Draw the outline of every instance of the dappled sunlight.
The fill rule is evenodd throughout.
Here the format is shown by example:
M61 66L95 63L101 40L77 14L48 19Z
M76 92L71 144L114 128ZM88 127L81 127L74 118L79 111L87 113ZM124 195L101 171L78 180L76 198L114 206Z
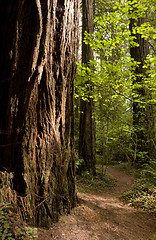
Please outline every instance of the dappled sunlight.
M119 199L120 194L123 193L123 190L127 190L131 188L134 182L133 177L127 174L124 170L112 168L108 168L108 170L116 180L116 185L112 188L106 191L104 188L103 192L94 191L87 193L77 193L79 199L80 205L74 209L73 209L71 214L66 216L61 217L60 221L53 226L51 230L53 236L53 240L109 240L113 239L120 240L151 240L153 235L155 232L155 219L145 213L133 208L127 204L122 203Z
M118 199L110 196L103 197L95 195L89 194L78 193L78 197L83 201L89 203L87 204L91 203L93 205L102 209L107 209L107 210L112 208L115 209L123 209L129 211L133 211L131 210L136 211L130 207L126 204L121 203Z

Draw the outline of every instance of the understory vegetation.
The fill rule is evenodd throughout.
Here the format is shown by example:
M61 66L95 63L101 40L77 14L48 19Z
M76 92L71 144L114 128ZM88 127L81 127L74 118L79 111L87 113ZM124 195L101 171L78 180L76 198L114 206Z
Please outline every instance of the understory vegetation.
M156 166L155 162L152 162L151 165L145 165L142 171L138 173L135 169L136 175L136 182L134 187L128 191L122 194L121 199L122 200L126 202L130 205L134 207L139 208L152 214L155 216L156 216Z
M23 240L21 239L28 240L33 240L37 238L37 228L32 227L27 224L23 219L25 214L27 214L29 210L28 211L29 206L27 202L25 197L18 197L16 192L15 191L11 189L12 184L13 174L11 173L4 172L0 172L0 239L3 240Z
M114 187L116 183L115 179L109 174L107 170L107 166L109 166L120 169L123 169L127 171L127 173L133 175L135 179L135 183L132 189L129 190L121 195L120 198L123 202L127 203L131 206L141 209L155 216L156 216L156 165L154 161L149 164L145 164L142 170L136 170L129 162L123 161L108 162L110 163L104 161L102 156L98 156L98 164L96 168L98 173L94 177L89 171L85 170L84 163L82 159L78 160L77 158L77 163L76 167L77 171L77 190L80 192L101 192L105 191Z
M95 176L91 174L90 173L90 172L85 170L80 172L80 170L78 166L77 165L77 170L79 173L77 176L77 188L78 192L91 192L96 191L94 192L99 192L99 193L111 188L115 186L115 180L103 167L99 166L96 169L96 174Z

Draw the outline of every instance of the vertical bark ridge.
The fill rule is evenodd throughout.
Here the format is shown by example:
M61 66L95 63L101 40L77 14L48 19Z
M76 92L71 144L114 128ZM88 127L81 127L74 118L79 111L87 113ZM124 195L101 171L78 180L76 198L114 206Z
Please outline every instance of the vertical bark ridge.
M77 13L78 1L72 0L48 0L44 1L36 0L19 0L15 6L12 0L8 5L9 12L14 23L14 30L10 33L14 43L12 46L9 40L5 38L12 60L7 56L5 62L1 67L2 76L0 81L5 78L9 78L9 92L6 85L5 89L6 93L8 92L6 100L8 102L7 111L3 110L3 114L8 120L5 129L7 133L5 140L1 138L1 143L8 146L4 150L0 149L3 155L1 161L1 165L7 168L15 173L14 186L18 193L27 195L34 212L33 220L36 225L47 226L58 219L58 215L64 212L69 212L76 202L75 189L75 169L73 144L73 82L75 74L76 39L78 20ZM8 68L8 76L3 68L4 64L8 65L11 63L12 68ZM5 21L6 32L10 30L10 20ZM4 51L4 58L8 53ZM0 124L0 129L5 125Z

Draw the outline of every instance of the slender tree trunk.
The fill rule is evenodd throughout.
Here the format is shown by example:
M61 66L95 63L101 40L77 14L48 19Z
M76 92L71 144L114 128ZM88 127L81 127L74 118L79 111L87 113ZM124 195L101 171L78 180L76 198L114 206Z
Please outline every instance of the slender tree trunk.
M80 107L80 113L81 111L80 117L79 138L79 154L84 160L86 164L87 169L92 171L93 175L96 172L95 167L95 128L94 107L94 102L91 98L89 102L82 99L81 98ZM93 60L93 51L89 45L90 44L86 45L83 41L84 37L84 32L86 31L89 33L93 33L93 1L91 0L82 0L82 63L83 63L87 66L90 60ZM90 87L91 91L93 87L89 81Z
M134 140L135 160L136 164L140 166L145 163L148 163L154 155L154 146L153 142L154 136L154 122L153 107L148 102L151 98L151 92L147 86L145 86L145 80L149 79L147 72L149 69L145 68L144 69L145 61L149 53L149 46L148 41L143 38L140 34L133 34L133 28L135 28L135 24L139 26L146 22L146 18L141 18L137 19L130 18L130 27L131 35L135 37L135 41L140 46L132 47L131 46L130 51L131 57L138 63L138 65L133 72L134 77L133 78L133 118L134 136Z
M0 164L2 168L14 173L14 187L20 195L25 194L29 198L31 207L34 212L33 220L36 225L48 227L48 225L58 219L58 215L64 212L69 212L71 208L75 206L76 201L75 190L75 167L73 147L74 130L73 127L73 81L75 73L75 61L78 19L77 17L78 5L78 1L74 0L47 0L43 1L37 0L4 0L0 12L1 19L0 26L0 99L1 103L0 112Z

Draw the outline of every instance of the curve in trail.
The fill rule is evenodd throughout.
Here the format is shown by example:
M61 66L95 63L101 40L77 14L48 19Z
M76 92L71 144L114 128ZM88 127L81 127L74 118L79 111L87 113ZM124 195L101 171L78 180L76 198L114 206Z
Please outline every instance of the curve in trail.
M116 187L112 190L105 193L94 194L90 193L78 193L78 197L82 200L82 204L73 210L71 214L67 216L63 216L58 223L57 223L47 232L47 236L46 240L113 240L151 240L154 233L156 233L156 221L149 215L120 202L118 198L123 192L131 188L133 184L133 177L129 175L124 171L119 169L112 168L108 167L107 170L116 180ZM45 237L41 237L40 240L45 239Z

